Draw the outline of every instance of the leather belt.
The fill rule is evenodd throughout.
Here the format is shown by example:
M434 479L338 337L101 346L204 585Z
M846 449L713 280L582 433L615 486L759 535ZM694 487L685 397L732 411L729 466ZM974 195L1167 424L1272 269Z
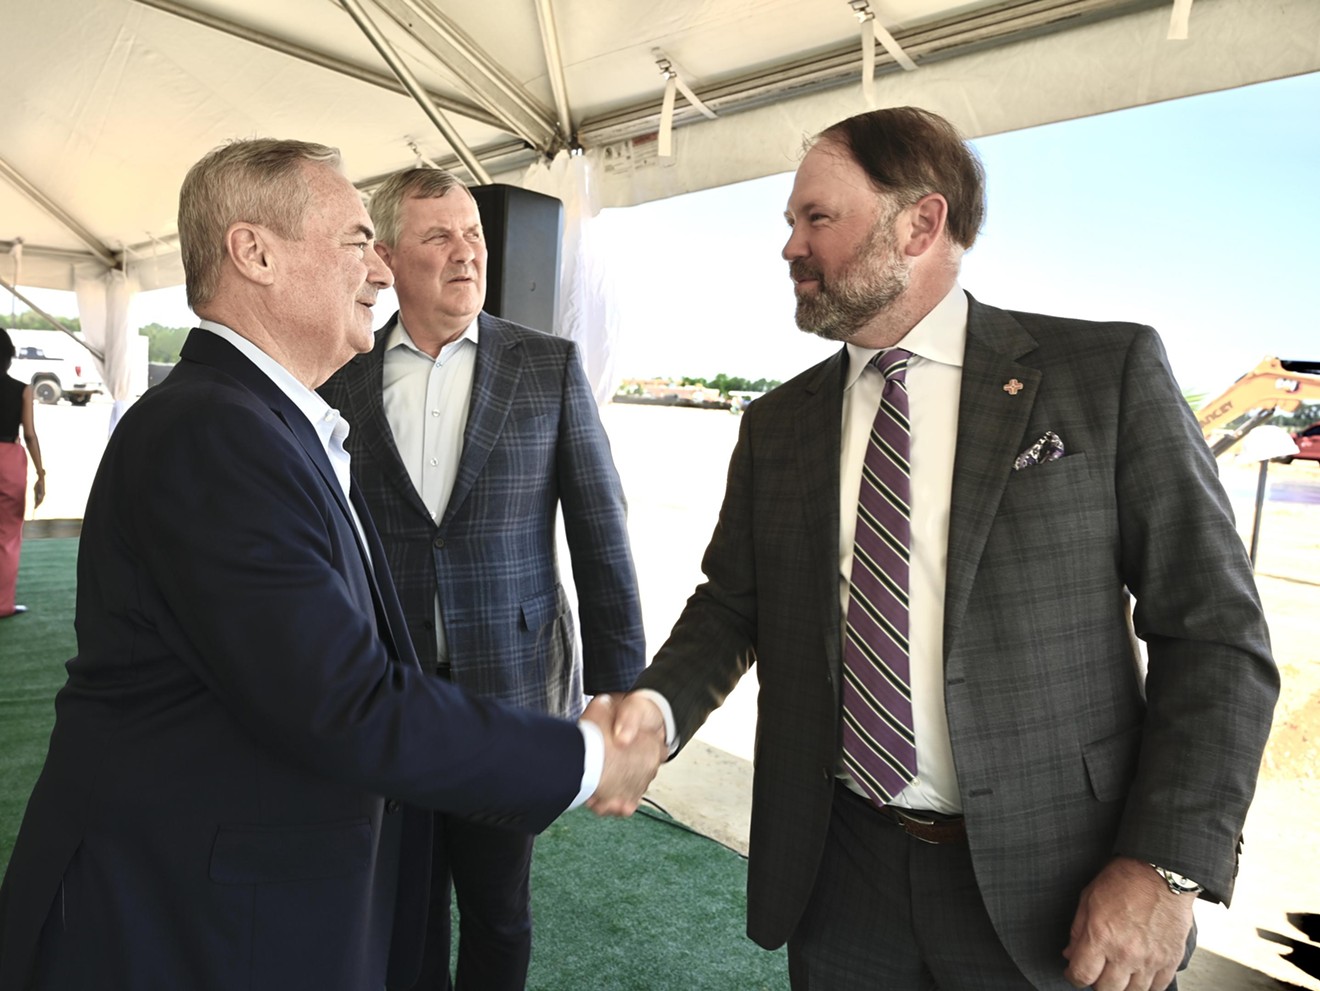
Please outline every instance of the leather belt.
M904 809L889 805L878 808L879 812L914 838L923 842L939 845L948 844L965 844L967 840L964 817Z

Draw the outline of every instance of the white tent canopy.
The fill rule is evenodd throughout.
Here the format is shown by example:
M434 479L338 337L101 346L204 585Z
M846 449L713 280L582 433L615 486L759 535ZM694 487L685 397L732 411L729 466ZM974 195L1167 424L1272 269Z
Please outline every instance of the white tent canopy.
M233 137L267 135L320 141L342 148L350 176L366 192L395 168L432 161L481 182L488 178L556 193L569 204L568 234L588 245L583 222L602 206L628 205L792 169L804 136L872 105L919 104L946 115L972 137L1320 70L1320 3L1300 0L571 0L0 0L7 63L0 101L0 280L50 288L77 288L88 339L107 353L106 382L121 400L114 362L131 292L181 283L175 233L178 186L188 167L208 150ZM579 316L599 312L581 301L600 278L569 244L565 304ZM565 325L559 332L581 338L583 329Z

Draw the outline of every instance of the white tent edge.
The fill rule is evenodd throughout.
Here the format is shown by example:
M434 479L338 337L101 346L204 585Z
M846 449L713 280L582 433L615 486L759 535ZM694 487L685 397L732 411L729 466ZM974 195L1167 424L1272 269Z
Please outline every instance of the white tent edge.
M876 80L875 93L879 105L919 105L944 115L973 138L1252 84L1320 70L1320 4L1279 3L1274 0L1200 0L1195 4L1188 40L1169 40L1170 14L1164 7L1146 10L964 56L924 64L915 72L888 71ZM540 164L492 177L497 181L557 194L568 206L566 265L560 297L567 311L557 330L579 342L601 401L610 393L614 328L606 301L591 298L604 291L599 259L590 258L589 220L600 208L628 206L793 170L805 138L833 122L868 108L859 77L856 85L814 92L711 120L701 118L674 131L674 156L659 158L655 140L635 139L588 151L572 169ZM104 378L117 403L130 402L126 361L129 304L135 292L180 285L185 279L176 243L160 242L131 253L123 272L109 269L91 254L28 255L22 262L23 285L76 290L86 341L105 353Z

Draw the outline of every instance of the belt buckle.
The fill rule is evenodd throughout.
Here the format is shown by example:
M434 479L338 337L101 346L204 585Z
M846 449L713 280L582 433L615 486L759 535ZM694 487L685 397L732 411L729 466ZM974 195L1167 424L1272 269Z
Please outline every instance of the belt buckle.
M937 841L922 835L909 826L928 827L936 826L936 820L928 819L915 815L908 811L894 806L889 806L899 819L900 824L906 833L921 842L931 845L939 845Z
M916 815L910 811L893 806L890 806L904 821L923 826L934 826L937 820L924 818Z

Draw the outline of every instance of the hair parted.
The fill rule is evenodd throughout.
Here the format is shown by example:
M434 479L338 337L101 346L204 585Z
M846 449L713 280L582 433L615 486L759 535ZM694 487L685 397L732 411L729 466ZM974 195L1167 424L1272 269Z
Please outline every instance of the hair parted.
M368 210L376 231L376 241L391 248L396 246L399 238L400 215L403 201L410 198L425 199L440 198L456 187L471 196L470 190L457 176L445 170L433 168L410 168L392 174L379 186L370 199Z
M300 239L310 196L303 168L310 163L322 163L341 169L340 151L318 143L266 138L234 141L212 151L190 169L180 188L178 222L181 254L185 271L187 302L194 309L210 301L218 290L222 263L226 254L225 235L233 223L242 222L262 224L284 239Z
M844 148L866 173L878 190L895 196L901 205L908 205L931 193L940 193L948 203L946 229L951 239L965 249L971 248L983 224L985 212L985 172L977 156L951 123L932 112L912 106L876 110L850 117L823 130L811 143L827 141Z

